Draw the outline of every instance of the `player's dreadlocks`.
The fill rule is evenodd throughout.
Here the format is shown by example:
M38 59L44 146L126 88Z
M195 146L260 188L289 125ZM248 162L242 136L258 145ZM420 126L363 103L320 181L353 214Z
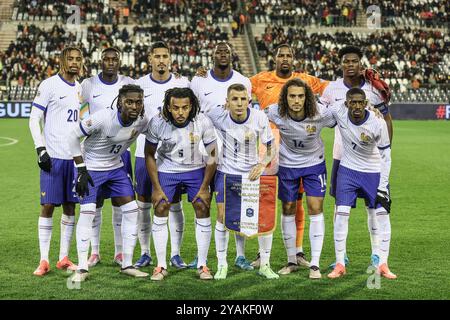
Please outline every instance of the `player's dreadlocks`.
M69 70L68 61L68 57L70 53L70 52L74 50L79 52L82 58L82 61L78 76L83 76L84 72L83 54L82 53L81 49L75 46L66 46L62 51L60 55L60 73L67 73Z
M169 120L172 124L176 123L172 115L169 110L171 98L189 98L191 106L192 107L188 117L187 122L193 121L198 114L200 110L199 104L198 100L193 91L189 88L171 88L166 91L164 99L164 104L162 112L165 119Z
M285 84L282 88L279 99L278 104L278 109L280 116L285 118L288 116L288 112L289 108L287 98L288 92L288 88L292 86L301 87L305 89L305 101L304 105L305 115L306 118L313 118L317 113L317 106L315 98L312 89L303 81L298 78L294 78L285 83Z
M123 85L119 90L119 94L117 98L115 99L118 99L117 104L117 108L120 112L122 107L121 102L122 97L126 95L129 92L136 92L143 95L143 89L138 85L130 84L126 84L128 85ZM139 115L142 119L144 115L145 110L144 105L142 105L142 109ZM112 104L111 107L112 108Z

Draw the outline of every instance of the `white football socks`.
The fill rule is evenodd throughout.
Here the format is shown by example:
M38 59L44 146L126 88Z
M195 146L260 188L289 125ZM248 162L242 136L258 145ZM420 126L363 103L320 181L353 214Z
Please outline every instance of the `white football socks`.
M143 202L137 200L139 210L138 219L138 235L141 251L141 256L146 253L146 254L150 255L151 231L151 215L150 213L152 205L151 203Z
M206 266L206 262L210 245L211 239L211 232L212 234L211 225L211 218L209 217L207 218L195 219L195 231L197 246L198 253L198 257L197 268L202 266Z
M368 229L370 237L371 245L372 255L379 255L379 230L376 216L375 209L373 209L366 207L366 209L368 216Z
M157 258L157 266L167 269L167 260L166 262L168 235L168 226L167 228L168 217L159 217L155 215L153 219L152 229L152 233L155 251Z
M135 247L137 238L138 228L137 224L138 212L138 207L136 201L132 201L120 207L122 214L122 224L121 229L123 240L122 244L123 248L123 255L122 268L128 267L132 265L133 254Z
M258 236L259 249L260 255L260 266L265 266L263 265L269 264L271 251L273 234L267 234L269 235L264 235Z
M91 254L99 254L100 236L102 221L102 207L98 208L96 208L96 213L93 222L91 240Z
M236 233L235 233L236 251L236 257L242 256L245 257L245 237L242 236Z
M94 218L96 213L96 204L94 203L80 205L80 216L76 228L76 237L78 257L78 270L83 269L88 271L88 253L92 231L92 227Z
M229 231L225 229L225 228L224 224L218 221L216 222L215 231L215 239L216 253L218 261L218 266L227 266L227 253L229 237Z
M323 245L325 226L324 217L323 213L320 213L316 215L310 215L310 219L309 234L311 246L311 255L312 257L311 262L311 266L315 266L319 267L320 258Z
M350 207L344 211L338 211L335 216L334 225L334 239L335 245L336 263L339 263L345 266L346 241L348 233L348 229L349 215Z
M286 250L288 258L288 263L297 263L296 254L298 252L296 246L296 228L295 215L287 216L289 215L282 215L281 218L282 230L283 240Z
M184 213L183 213L181 201L178 203L172 204L170 208L169 215L169 229L170 233L171 253L171 257L175 256L180 254L180 251L182 242L184 227Z
M112 206L112 219L114 235L114 240L115 252L114 257L115 257L120 253L122 253L122 233L121 229L122 223L122 212L120 208L121 207Z
M46 260L48 263L49 259L49 252L50 244L52 233L53 219L51 218L39 217L38 224L38 232L41 260Z
M74 228L75 226L75 216L71 216L65 215L63 212L61 219L61 223L60 228L61 226L60 245L59 260L62 260L64 257L69 255L69 251Z
M380 244L379 250L380 254L380 265L386 263L387 263L389 254L391 236L391 232L390 215L386 211L376 212L376 217L379 230Z

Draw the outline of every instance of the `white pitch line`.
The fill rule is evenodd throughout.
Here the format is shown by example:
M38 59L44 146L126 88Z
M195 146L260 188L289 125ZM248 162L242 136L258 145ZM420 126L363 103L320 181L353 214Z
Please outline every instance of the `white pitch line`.
M0 137L0 139L2 139L10 141L11 142L3 143L5 144L0 144L0 147L3 147L13 145L19 142L19 140L7 137Z

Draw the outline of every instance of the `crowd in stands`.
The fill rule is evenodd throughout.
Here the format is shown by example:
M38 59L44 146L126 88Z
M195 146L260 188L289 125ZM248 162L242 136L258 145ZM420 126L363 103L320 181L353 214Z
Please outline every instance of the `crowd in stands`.
M337 0L324 1L306 0L293 0L288 1L280 0L251 0L246 3L246 9L252 19L252 23L269 23L287 26L305 26L309 25L332 26L356 26L358 0L354 0L339 4Z
M361 0L361 8L367 8L372 5L376 5L380 8L381 14L382 27L386 27L398 25L409 25L407 26L418 25L424 27L448 27L449 21L448 13L450 12L450 2L439 0L368 0Z
M274 61L272 55L272 50L282 43L290 43L296 50L296 69L327 79L334 80L339 74L339 60L337 55L339 48L345 45L355 45L361 47L365 54L364 64L379 70L385 78L406 79L412 82L415 78L423 85L448 84L448 64L450 39L448 35L440 31L404 28L391 31L382 31L366 34L352 32L320 33L309 33L304 29L286 28L268 25L262 38L256 37L257 50L260 56L268 58L269 69L274 69Z

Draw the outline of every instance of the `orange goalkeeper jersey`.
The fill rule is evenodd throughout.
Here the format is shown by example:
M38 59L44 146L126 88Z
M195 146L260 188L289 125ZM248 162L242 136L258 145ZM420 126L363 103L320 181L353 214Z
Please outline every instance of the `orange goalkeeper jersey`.
M264 109L271 104L278 103L279 95L284 84L288 81L294 78L299 78L309 85L314 93L321 95L329 82L307 74L305 73L293 72L290 78L284 79L277 76L275 71L263 71L250 78L252 86L252 93L256 95L261 109Z

